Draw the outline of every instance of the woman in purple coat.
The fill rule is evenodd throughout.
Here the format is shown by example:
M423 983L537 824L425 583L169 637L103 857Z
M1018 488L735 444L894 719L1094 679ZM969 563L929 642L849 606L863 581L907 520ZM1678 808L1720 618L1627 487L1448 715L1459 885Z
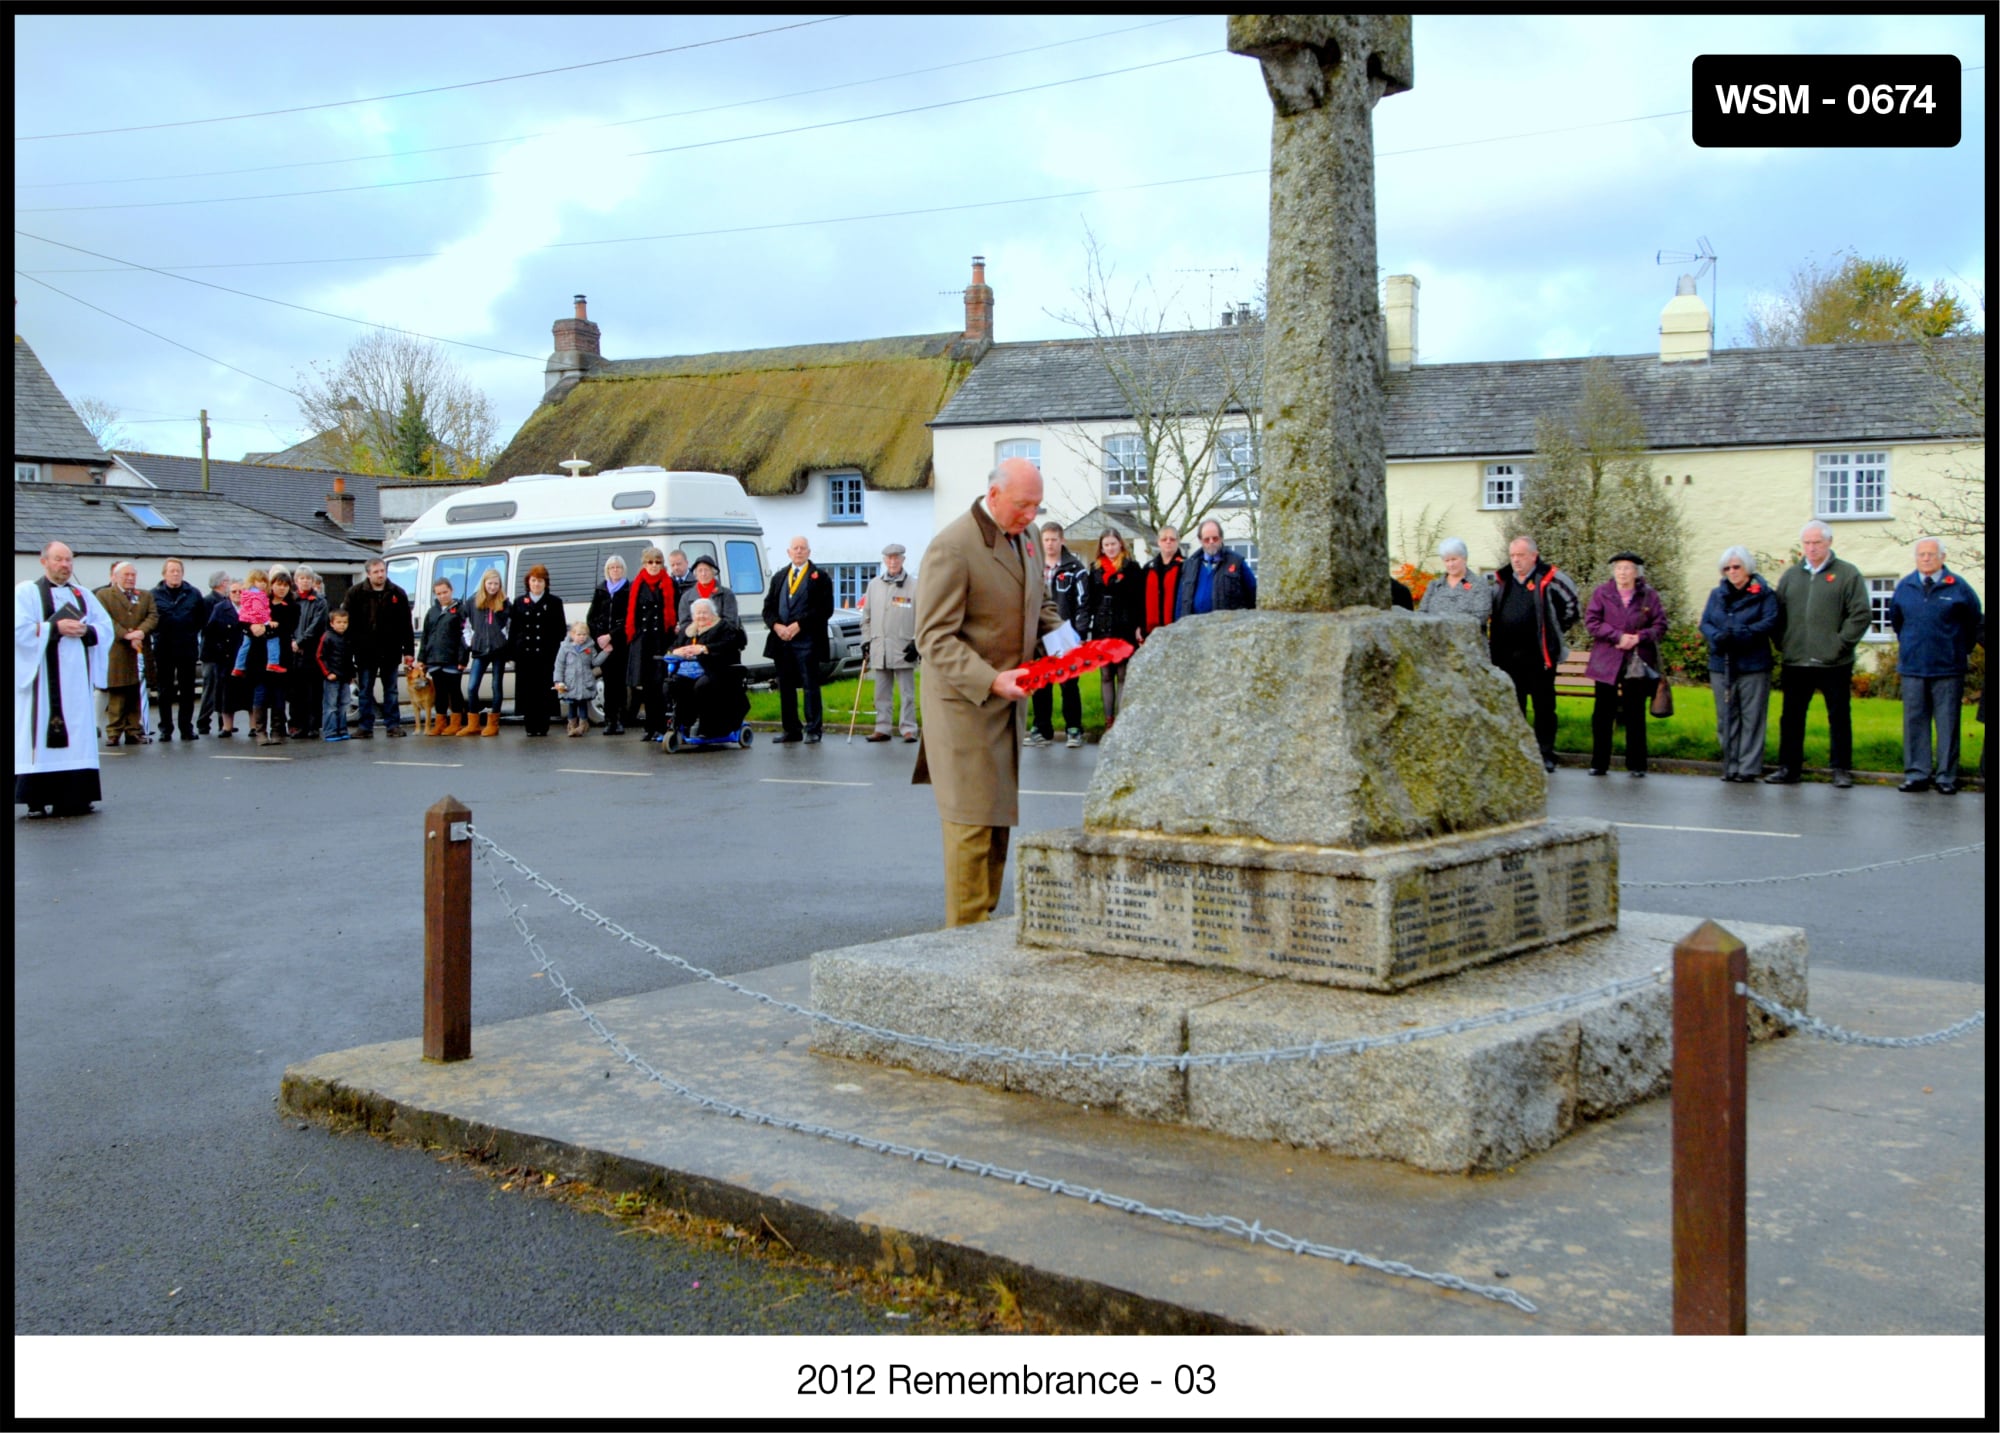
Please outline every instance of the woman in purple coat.
M1627 550L1611 558L1612 579L1600 585L1591 595L1585 611L1585 626L1593 642L1585 673L1596 684L1592 720L1592 776L1608 773L1614 725L1622 715L1625 732L1625 760L1628 773L1635 778L1645 777L1647 762L1646 724L1651 697L1662 676L1657 642L1667 631L1667 619L1659 594L1640 576L1642 558Z

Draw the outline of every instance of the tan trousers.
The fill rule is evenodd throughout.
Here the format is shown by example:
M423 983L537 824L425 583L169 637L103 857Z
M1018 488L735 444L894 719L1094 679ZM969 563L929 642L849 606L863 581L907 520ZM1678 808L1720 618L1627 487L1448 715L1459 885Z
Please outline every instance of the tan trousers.
M945 867L946 927L980 923L988 918L999 902L1011 828L967 825L943 821Z
M106 734L137 735L141 732L139 686L135 683L128 686L114 686L106 688Z

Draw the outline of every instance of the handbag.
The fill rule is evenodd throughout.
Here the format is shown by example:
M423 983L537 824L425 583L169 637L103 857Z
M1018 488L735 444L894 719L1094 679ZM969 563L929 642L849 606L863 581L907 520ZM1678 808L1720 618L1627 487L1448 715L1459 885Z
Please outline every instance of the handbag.
M1673 702L1671 688L1663 675L1659 680L1650 703L1650 714L1656 718L1664 718L1673 716Z

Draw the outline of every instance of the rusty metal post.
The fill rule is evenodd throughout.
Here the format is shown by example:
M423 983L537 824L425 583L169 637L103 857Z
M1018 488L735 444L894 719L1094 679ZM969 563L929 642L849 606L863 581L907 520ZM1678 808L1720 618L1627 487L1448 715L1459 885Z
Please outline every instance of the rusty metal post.
M1673 1253L1673 1333L1678 1334L1746 1334L1746 1001L1737 988L1748 979L1744 943L1709 920L1675 946L1673 980L1672 1153Z
M449 794L425 812L425 856L423 1059L451 1063L471 1056L471 938L472 842L466 830L471 814L468 808Z

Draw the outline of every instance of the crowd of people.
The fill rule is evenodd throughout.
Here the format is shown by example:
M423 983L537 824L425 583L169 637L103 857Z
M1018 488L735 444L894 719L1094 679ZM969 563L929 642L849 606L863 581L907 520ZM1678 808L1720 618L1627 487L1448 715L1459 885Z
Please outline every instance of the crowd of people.
M608 737L637 724L644 739L733 736L747 715L741 609L713 557L647 547L636 576L609 557L582 622L571 624L543 566L532 566L511 599L499 570L484 571L470 595L439 579L420 618L379 558L334 607L306 564L211 572L204 594L170 558L149 590L130 561L114 564L107 584L87 594L70 582L72 559L59 541L43 551L44 578L17 589L17 801L24 771L67 769L59 738L76 725L78 692L103 691L98 727L107 747L246 735L258 744L406 736L398 685L407 682L428 735L497 736L504 672L513 668L515 708L528 738L545 737L560 715L571 738L588 734L599 700ZM1808 711L1816 697L1826 707L1831 784L1852 785L1852 680L1857 648L1874 619L1866 580L1832 551L1833 528L1815 519L1800 531L1800 558L1771 582L1742 545L1727 548L1701 614L1724 782L1799 783ZM1586 599L1525 533L1510 540L1506 567L1479 574L1462 539L1446 539L1418 610L1478 623L1493 664L1510 679L1547 771L1556 770L1556 681L1578 623L1590 643L1583 671L1593 688L1589 773L1607 775L1619 727L1626 772L1646 776L1648 717L1671 710L1661 649L1671 615L1636 551L1620 551ZM1055 522L1017 540L1042 562L1041 600L1082 639L1117 638L1138 649L1154 631L1190 615L1256 606L1256 573L1209 518L1186 553L1174 527L1161 528L1152 558L1141 565L1117 530L1103 531L1088 562L1071 550ZM1959 789L1959 722L1970 655L1988 633L1974 588L1946 566L1943 541L1923 538L1889 602L1904 707L1904 792ZM818 677L826 655L834 585L796 537L762 600L783 711L778 742L819 742L824 727ZM889 544L865 597L864 665L875 681L873 742L917 741L918 600L901 544ZM1084 744L1079 677L1031 693L1025 746L1051 745L1058 700L1068 746ZM1783 664L1777 767L1763 770L1770 686ZM1099 669L1106 729L1117 720L1128 662ZM77 639L76 664L55 660L63 637ZM1411 606L1408 589L1393 583L1395 605Z
M1718 559L1720 580L1707 597L1699 622L1716 709L1723 782L1787 785L1802 781L1809 704L1818 696L1827 712L1830 784L1841 789L1853 785L1852 689L1857 648L1875 620L1866 581L1856 567L1834 555L1832 526L1814 519L1800 531L1800 557L1774 583L1758 571L1747 547L1731 545ZM1545 770L1555 771L1555 690L1558 669L1569 654L1566 633L1580 622L1590 644L1584 671L1593 688L1591 775L1608 774L1615 730L1623 727L1625 769L1642 778L1648 767L1647 718L1672 712L1660 646L1670 622L1665 600L1645 579L1641 554L1623 550L1609 559L1609 574L1582 604L1571 578L1542 558L1532 536L1510 541L1508 566L1483 578L1469 568L1466 543L1448 538L1437 549L1444 573L1427 586L1419 610L1464 617L1482 624L1492 662L1511 679L1524 716L1533 705L1533 729ZM1944 567L1944 543L1927 537L1914 544L1915 571L1897 583L1888 611L1904 690L1904 792L1955 792L1959 785L1959 720L1970 654L1988 639L1979 601L1970 584ZM1777 767L1763 771L1772 671L1783 665ZM1986 720L1983 690L1977 719Z

